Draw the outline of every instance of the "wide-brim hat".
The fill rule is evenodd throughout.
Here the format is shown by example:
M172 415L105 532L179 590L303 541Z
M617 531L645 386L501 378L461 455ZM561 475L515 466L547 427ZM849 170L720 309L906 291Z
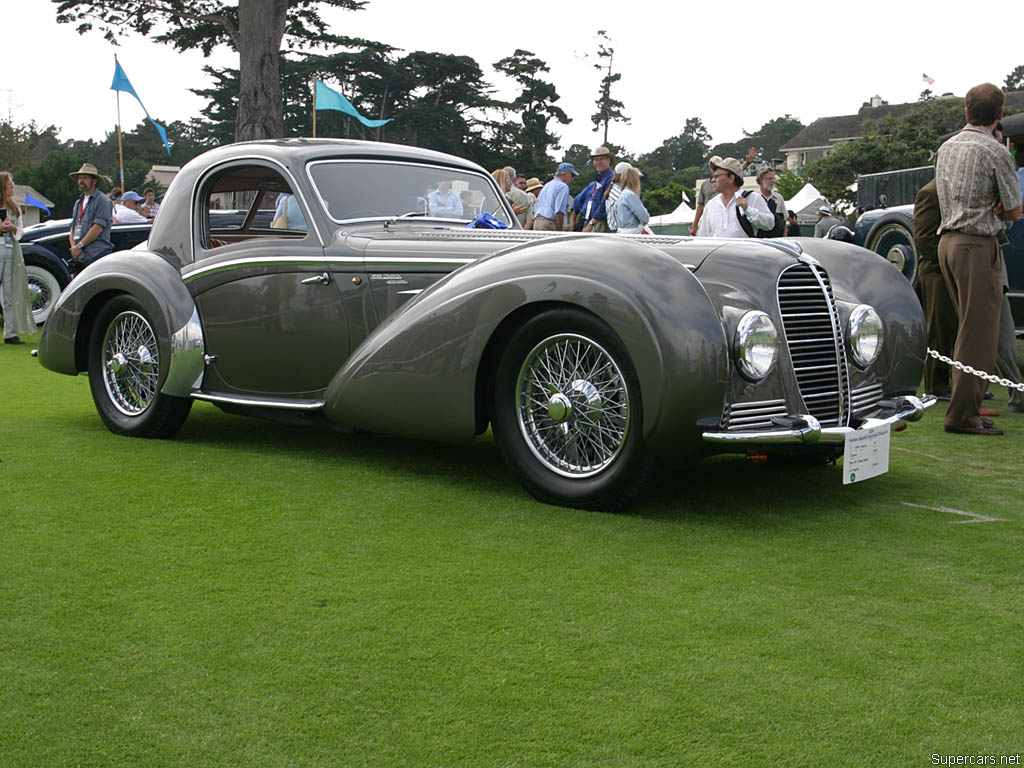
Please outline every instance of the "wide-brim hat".
M595 148L589 157L592 159L601 156L611 156L611 153L608 147L602 145Z
M536 177L532 177L527 180L526 191L529 192L543 187L543 183Z
M100 178L97 168L92 164L88 163L84 163L78 171L69 174L70 179L75 179L80 175L90 175L98 179Z
M832 211L828 205L823 205L818 208L818 213L824 215L831 215Z

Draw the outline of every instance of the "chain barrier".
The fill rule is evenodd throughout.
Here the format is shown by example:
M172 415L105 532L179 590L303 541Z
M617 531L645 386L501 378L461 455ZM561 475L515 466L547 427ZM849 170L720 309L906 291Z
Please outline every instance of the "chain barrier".
M943 355L935 350L928 348L926 353L936 359L966 373L974 375L993 383L1022 392L1024 392L1024 383L1015 383L1007 379L979 370Z

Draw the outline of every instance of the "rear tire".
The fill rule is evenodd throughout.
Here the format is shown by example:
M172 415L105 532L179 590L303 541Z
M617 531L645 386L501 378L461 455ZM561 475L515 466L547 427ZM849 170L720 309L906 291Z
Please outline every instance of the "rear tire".
M558 505L613 512L626 506L645 490L654 476L654 462L643 444L643 414L639 381L628 353L616 333L601 319L575 308L550 310L525 322L512 336L497 367L493 423L495 438L505 459L526 489L538 500Z
M875 252L897 267L908 281L913 283L916 277L917 265L916 251L913 239L913 218L909 215L895 210L881 216L872 226L865 239L865 247Z
M92 395L101 419L113 433L135 437L166 438L176 433L184 422L192 406L192 399L167 396L159 391L165 371L161 361L157 335L141 304L131 296L123 295L108 302L99 312L90 337L88 373Z
M25 268L28 287L32 297L32 307L33 317L37 325L41 325L45 322L62 291L62 284L55 275L44 267L27 263Z

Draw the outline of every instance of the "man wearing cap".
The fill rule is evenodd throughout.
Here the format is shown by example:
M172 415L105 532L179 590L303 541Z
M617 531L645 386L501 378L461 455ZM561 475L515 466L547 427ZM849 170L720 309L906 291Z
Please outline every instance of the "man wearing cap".
M736 158L724 158L713 166L712 180L716 194L707 204L698 228L698 236L745 238L753 236L746 231L769 230L774 226L775 219L762 196L756 193L745 196L742 192L743 168Z
M149 220L139 212L139 204L145 199L132 190L123 194L119 203L114 206L113 213L113 222L118 224L133 223L147 223Z
M814 237L819 238L825 238L833 226L842 225L843 221L833 216L831 207L827 205L822 205L818 210L818 220L815 226L814 233Z
M569 181L579 174L571 163L564 162L559 165L551 181L544 185L539 194L536 203L536 214L533 229L544 231L563 231L565 215L569 207Z
M610 166L612 159L610 151L606 146L597 146L591 156L597 174L596 184L592 190L584 208L584 217L586 222L583 229L584 232L609 232L606 210L606 196L612 182L613 174Z
M697 235L700 220L707 203L715 194L711 178L710 177L703 180L697 190L695 217L690 227L689 235ZM742 170L746 170L756 157L757 147L749 147L745 158L741 165ZM714 166L722 160L721 156L713 155L708 161L710 173L714 173Z
M76 201L72 213L72 221L69 236L71 256L81 264L86 265L99 258L113 252L113 246L110 236L113 204L109 198L98 189L99 175L95 165L86 163L76 172L68 175L76 182L82 194Z

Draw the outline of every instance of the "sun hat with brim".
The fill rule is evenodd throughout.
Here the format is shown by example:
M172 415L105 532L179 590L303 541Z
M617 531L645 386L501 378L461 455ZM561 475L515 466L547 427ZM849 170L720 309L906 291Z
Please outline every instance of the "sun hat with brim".
M832 211L830 207L825 205L818 207L818 214L831 215Z
M543 187L543 183L536 177L532 177L527 180L526 191L529 192Z
M133 190L129 190L122 195L122 200L140 202L145 199Z
M611 156L611 153L608 147L602 145L595 148L589 157L592 159L601 156Z
M98 179L100 178L97 168L92 164L88 163L84 163L78 171L69 174L70 179L75 179L80 175L90 175Z

